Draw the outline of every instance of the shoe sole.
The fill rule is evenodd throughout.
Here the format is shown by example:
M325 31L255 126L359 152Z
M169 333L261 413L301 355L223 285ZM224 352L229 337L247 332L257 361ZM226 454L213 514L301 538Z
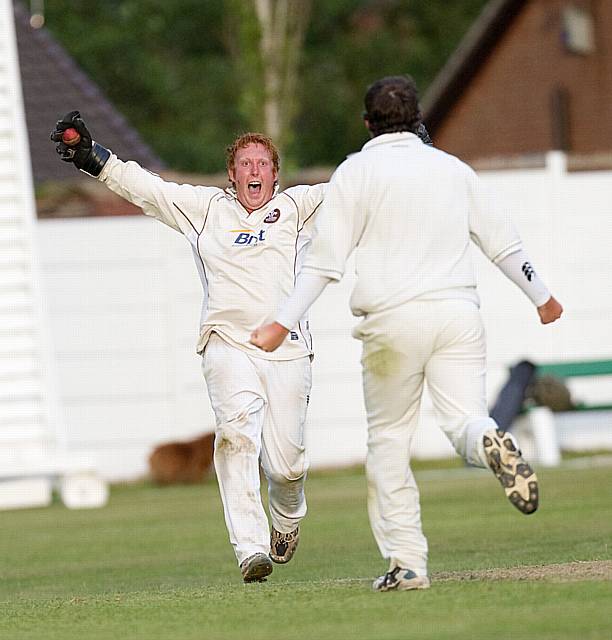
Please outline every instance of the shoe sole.
M492 430L484 433L483 440L485 453L489 466L500 483L508 499L518 510L527 515L535 512L539 504L539 493L537 477L530 465L522 457L521 451L517 449L511 438L504 432L500 430Z
M400 591L429 589L431 585L429 579L423 576L419 576L410 580L402 581L398 581L394 586L382 588L373 587L374 590L379 592Z
M291 542L287 544L287 549L283 555L278 555L273 553L272 549L274 545L271 539L270 551L269 556L272 561L277 564L286 564L291 560L295 553L297 549L299 542L299 531L295 538Z
M274 563L279 564L285 564L289 562L292 558L293 556L293 552L291 555L279 556L270 553L270 558Z
M245 571L243 575L243 580L245 583L260 582L266 581L266 577L272 573L273 569L272 563L270 561L266 556L261 558L258 558L251 563Z

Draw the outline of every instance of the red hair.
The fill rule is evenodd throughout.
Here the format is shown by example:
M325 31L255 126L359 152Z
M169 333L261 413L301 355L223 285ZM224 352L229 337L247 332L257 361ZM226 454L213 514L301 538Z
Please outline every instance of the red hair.
M260 144L270 153L274 169L278 174L280 161L278 149L271 138L263 134L259 133L248 132L243 134L234 140L232 144L226 148L226 167L229 173L230 169L234 168L236 154L238 150L246 147L250 144Z

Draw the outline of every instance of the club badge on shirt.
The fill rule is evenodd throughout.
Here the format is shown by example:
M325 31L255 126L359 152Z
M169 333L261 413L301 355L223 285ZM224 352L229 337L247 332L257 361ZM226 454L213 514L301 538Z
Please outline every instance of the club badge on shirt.
M279 209L277 208L275 209L269 213L263 221L265 223L271 224L277 222L280 217L281 213Z

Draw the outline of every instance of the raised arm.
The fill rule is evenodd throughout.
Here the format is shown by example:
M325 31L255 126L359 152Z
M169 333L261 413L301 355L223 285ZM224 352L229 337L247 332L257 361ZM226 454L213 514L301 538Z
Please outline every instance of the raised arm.
M50 137L56 144L56 150L62 160L74 164L76 168L98 179L114 192L142 209L145 214L161 221L176 230L187 235L200 233L203 226L205 213L210 199L219 193L219 189L208 187L198 187L191 185L180 185L165 181L159 176L148 171L135 162L124 162L117 158L111 151L94 141L79 112L74 110L58 121ZM74 130L78 135L72 134L72 142L65 132L70 134Z

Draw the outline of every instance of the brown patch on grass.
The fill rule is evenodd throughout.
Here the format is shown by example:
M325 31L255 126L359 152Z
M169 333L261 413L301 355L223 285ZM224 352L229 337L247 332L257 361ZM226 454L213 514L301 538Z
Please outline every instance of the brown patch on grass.
M612 561L605 561L582 561L545 565L525 566L474 571L448 572L440 572L432 575L432 580L439 582L472 581L536 581L559 582L586 581L612 581Z

